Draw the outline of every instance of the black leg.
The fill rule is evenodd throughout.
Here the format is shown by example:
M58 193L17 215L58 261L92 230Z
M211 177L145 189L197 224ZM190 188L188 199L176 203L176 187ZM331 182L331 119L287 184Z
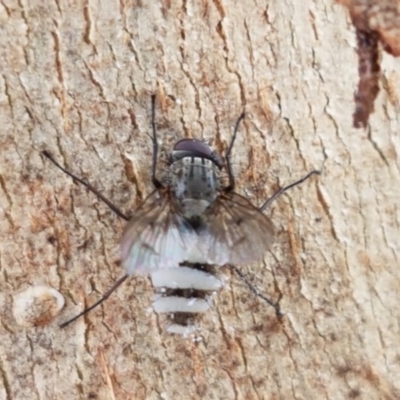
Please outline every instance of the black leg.
M233 265L229 264L229 267L231 267L239 277L249 288L255 295L261 298L265 301L271 306L275 309L276 317L280 318L284 317L280 310L279 302L281 298L281 296L276 303L275 303L259 292L259 290L250 283L240 269Z
M120 217L128 221L129 217L124 214L106 198L95 189L92 185L71 173L56 162L49 152L45 151L42 153L60 169L74 180L84 185L89 190L97 196L115 212ZM152 109L151 110L152 114L151 118L152 128L153 156L152 169L152 181L156 188L160 188L163 186L159 180L155 178L158 152L158 145L156 133L155 118L155 95L153 95L151 105ZM60 327L63 328L67 326L82 316L86 314L102 303L127 279L129 275L127 273L117 281L98 301L91 306L85 309L80 313L71 319L61 324Z
M71 319L65 322L60 325L60 328L63 328L67 326L82 316L86 314L92 310L103 302L129 277L128 273L119 279L100 299L95 303L91 306L85 309L80 313Z
M302 183L306 180L311 176L315 174L321 175L321 172L317 170L312 170L314 171L309 172L306 176L299 180L291 184L280 189L259 208L260 211L264 211L273 201L289 189L290 189L295 186Z
M229 180L229 185L225 188L224 189L225 192L233 191L235 187L235 179L233 173L230 159L231 153L236 137L238 129L240 122L244 119L245 115L244 111L240 116L236 122L233 135L231 141L231 142L225 155L226 164Z
M120 217L125 220L128 221L130 218L121 211L109 200L105 197L97 190L90 184L82 179L76 176L64 168L51 156L49 152L43 150L42 154L47 158L61 170L69 176L74 180L84 185L87 189L93 193L101 200L114 212Z
M242 280L249 288L254 294L261 298L265 301L275 309L276 315L280 319L283 315L280 310L279 303L280 299L275 303L271 300L259 292L259 290L250 283L240 269L233 265L229 264L229 265ZM280 189L259 208L260 211L264 211L274 200L289 189L303 182L311 176L315 174L321 174L321 172L316 170L312 170L314 171L309 172L306 176L299 180L295 182ZM227 151L231 151L233 140L230 147Z
M151 99L151 113L152 135L153 148L152 169L152 181L157 190L163 186L161 182L156 178L156 169L157 163L158 149L158 145L156 132L155 115L155 102L156 96L152 94Z

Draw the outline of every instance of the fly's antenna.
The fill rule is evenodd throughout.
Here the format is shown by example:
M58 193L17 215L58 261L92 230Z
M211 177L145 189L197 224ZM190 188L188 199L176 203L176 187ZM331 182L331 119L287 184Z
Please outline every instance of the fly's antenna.
M86 187L89 191L93 193L102 201L116 214L121 218L127 221L131 218L126 215L116 206L89 183L78 177L60 165L52 156L48 151L43 151L42 154L48 159L57 167L62 171L69 176L75 181L81 184Z
M64 328L82 316L86 314L108 299L109 296L123 283L129 276L130 275L126 274L120 278L99 300L91 306L85 309L74 317L67 321L61 324L60 323L60 328Z
M315 174L319 175L322 173L321 172L317 170L313 170L310 172L305 176L301 179L280 189L267 200L258 210L263 211L275 200L288 190L302 183L310 177Z

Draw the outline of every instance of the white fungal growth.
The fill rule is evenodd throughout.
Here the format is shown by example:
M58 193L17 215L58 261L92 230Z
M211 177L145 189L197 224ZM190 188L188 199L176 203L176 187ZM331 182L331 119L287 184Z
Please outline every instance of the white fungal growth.
M221 289L223 285L222 281L213 275L207 272L183 266L178 268L172 268L160 269L152 273L151 276L153 286L157 288L186 289L191 289L207 291L217 291Z
M43 326L49 324L61 310L65 303L64 297L56 290L48 286L33 286L13 296L13 314L17 323L22 326Z
M164 297L159 297L153 302L153 306L154 310L158 313L203 313L207 311L211 306L210 302L204 299L196 298L187 298L175 296L168 296Z
M185 326L178 324L172 324L167 327L167 332L175 334L179 334L185 337L195 333L199 328L198 326L194 325Z
M199 314L204 313L211 308L212 302L211 297L223 287L225 282L220 276L217 276L213 269L209 266L208 270L200 264L189 264L177 267L161 268L151 273L151 279L156 291L153 302L153 308L156 313L164 315L167 320L167 331L170 333L179 334L185 336L192 336L199 326L194 323Z

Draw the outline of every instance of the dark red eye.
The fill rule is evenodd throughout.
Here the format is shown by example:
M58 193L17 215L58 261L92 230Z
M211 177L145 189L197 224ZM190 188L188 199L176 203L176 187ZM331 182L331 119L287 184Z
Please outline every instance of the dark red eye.
M209 159L215 163L221 169L223 165L221 158L213 151L211 147L204 142L199 140L186 138L179 141L175 144L173 151L173 159L177 160L182 158L191 156Z
M182 139L176 143L174 147L174 151L182 151L193 152L198 153L199 157L202 153L207 158L211 156L213 152L211 148L204 142L194 139Z

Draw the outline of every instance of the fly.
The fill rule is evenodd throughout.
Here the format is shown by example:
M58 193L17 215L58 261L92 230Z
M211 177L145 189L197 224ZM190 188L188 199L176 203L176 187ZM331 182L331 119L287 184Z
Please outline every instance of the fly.
M222 265L230 264L239 276L250 286L251 290L266 300L280 316L279 305L259 294L257 290L248 283L241 272L234 264L245 264L260 261L273 244L274 236L273 224L263 212L274 200L289 189L301 183L319 171L313 170L300 180L280 189L260 207L254 206L249 200L235 192L235 181L231 164L231 154L240 123L244 117L244 112L237 120L232 138L223 160L205 142L194 139L182 139L176 143L170 156L168 173L160 181L156 176L158 149L155 120L155 95L152 99L152 140L153 146L152 169L152 179L155 189L136 210L132 217L128 217L92 186L68 171L55 161L47 151L42 153L60 169L94 193L118 215L128 221L121 240L122 263L126 273L94 304L60 326L65 327L103 302L130 276L136 274L149 274L156 292L153 307L156 312L167 316L170 322L167 331L173 333L188 334L196 330L195 317L211 307L210 295L223 287L223 281L217 272ZM229 181L227 186L222 186L221 173L225 166Z

